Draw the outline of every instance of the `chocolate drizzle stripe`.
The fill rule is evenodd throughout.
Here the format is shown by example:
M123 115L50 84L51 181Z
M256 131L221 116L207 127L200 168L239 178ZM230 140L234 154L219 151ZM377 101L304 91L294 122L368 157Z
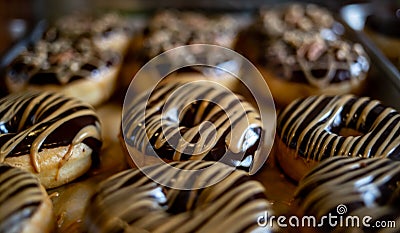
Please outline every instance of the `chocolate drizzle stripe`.
M249 104L230 92L212 86L199 83L191 83L176 91L178 84L170 84L160 87L153 91L147 103L143 100L143 96L137 99L141 101L133 101L132 106L127 112L128 117L124 118L125 135L128 139L128 145L136 148L144 154L148 152L150 148L154 148L155 152L160 151L160 156L164 156L162 151L168 150L172 152L170 159L174 160L197 159L204 159L214 147L218 147L217 143L224 143L229 151L235 154L245 152L252 146L259 146L247 138L249 131L262 128L259 113ZM185 125L181 120L186 118L191 120L190 125ZM202 122L210 122L214 125L208 124L202 124ZM254 137L261 137L254 132ZM187 117L188 114L194 114ZM218 95L219 99L215 100Z
M40 165L37 158L38 154L42 149L57 146L62 146L69 145L71 148L89 138L101 141L100 125L96 115L92 107L77 100L72 98L68 98L58 94L43 92L28 92L23 94L15 94L4 98L0 103L0 108L9 109L0 116L0 121L4 125L10 125L10 130L14 128L12 124L17 124L19 128L15 131L10 131L11 138L3 143L0 149L0 161L3 162L7 156L11 156L29 154L35 171L40 172ZM89 125L76 130L76 134L69 138L67 133L56 131L61 125L68 124L72 133L76 126L75 118L76 119L82 117L94 119L89 121ZM56 141L48 141L49 137L52 133L60 134L61 138L55 139L51 136L51 140L58 140ZM29 144L29 151L26 151L25 147L20 147L24 144ZM101 148L91 148L96 152ZM21 109L24 105L25 109ZM64 144L66 140L67 144Z
M19 169L10 167L6 165L0 165L0 167L5 168L0 174L0 225L0 231L5 232L9 231L11 229L19 229L22 227L22 223L37 211L39 207L44 200L44 196L40 190L40 185L37 179L30 174Z
M396 148L400 147L400 135L397 133L400 127L400 114L393 109L384 106L378 101L367 98L360 98L350 95L344 95L335 97L323 96L316 96L296 101L283 110L278 117L278 122L277 133L283 142L291 148L296 150L300 156L309 160L319 161L323 159L337 155L372 157L376 156L385 157L397 156ZM339 131L343 128L350 128L357 131L363 135L360 136L341 136Z
M333 212L339 203L346 205L347 209L345 215L362 217L365 216L373 216L373 221L380 219L393 220L394 216L398 216L398 203L399 199L398 186L398 181L400 177L400 169L399 162L383 158L363 158L335 157L326 160L316 167L300 181L299 185L295 195L300 203L301 209L305 214L320 217Z
M110 178L101 184L93 199L93 204L87 213L88 222L87 226L89 231L93 226L100 232L106 232L110 229L116 230L130 228L138 231L163 232L208 232L212 231L221 232L248 232L258 227L257 218L271 208L265 198L264 187L259 183L249 179L245 172L233 171L226 165L209 161L188 161L184 162L173 162L169 165L161 164L143 168L153 175L161 174L161 179L171 184L177 182L191 184L193 189L187 190L176 190L155 183L138 170L125 171ZM207 172L198 173L183 178L181 170L199 170L207 167ZM226 178L212 186L200 189L196 188L202 186L205 180L215 183L221 176L227 176ZM177 168L173 170L170 166Z

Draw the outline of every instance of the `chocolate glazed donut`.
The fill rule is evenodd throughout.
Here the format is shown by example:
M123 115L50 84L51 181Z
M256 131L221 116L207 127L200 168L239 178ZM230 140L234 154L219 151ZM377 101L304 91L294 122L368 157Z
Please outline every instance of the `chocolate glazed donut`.
M252 172L252 167L256 168L260 166L253 163L260 152L260 143L263 132L260 115L257 110L241 97L216 84L212 84L208 81L199 81L190 83L170 82L157 87L148 98L149 92L135 99L129 106L123 119L123 133L128 151L132 151L136 163L148 164L155 155L167 161L192 160L220 161L232 166L241 168Z
M350 95L343 95L341 96L314 96L303 99L299 99L291 104L280 113L278 117L277 130L277 150L278 160L281 166L286 173L295 180L299 180L310 168L316 165L320 161L333 156L339 155L355 157L387 157L394 160L400 160L400 114L392 108L385 106L376 100L372 100L366 97L360 98ZM346 135L346 130L348 134L351 131L350 135Z
M189 232L270 232L271 228L259 226L256 222L260 216L264 216L266 211L271 211L271 207L265 196L265 188L258 182L250 179L246 173L218 162L208 161L187 161L183 162L173 162L169 164L160 164L144 167L151 176L156 176L171 186L180 186L175 183L185 183L191 187L187 190L173 189L167 186L162 186L150 179L139 170L130 169L119 173L101 183L86 210L85 218L85 224L87 232ZM214 183L222 177L226 177L218 183L204 188L200 187L205 183ZM193 175L184 175L187 170L202 172Z
M54 222L52 204L45 190L41 185L36 177L28 172L4 164L0 164L0 218L0 232L23 233L21 232L42 233L50 232L54 227Z
M42 183L46 188L55 187L71 181L81 175L90 168L92 161L91 155L95 156L99 152L101 145L101 140L100 123L92 107L74 98L69 98L59 94L47 92L25 92L27 93L13 94L8 96L0 100L0 162L23 168L36 174Z
M297 200L299 214L310 216L314 216L318 219L329 214L345 219L349 216L357 216L360 220L359 232L381 232L377 230L386 230L391 231L390 226L386 229L376 225L376 221L398 221L400 214L399 207L400 201L399 188L398 184L400 176L400 162L384 158L353 158L338 156L324 161L307 174L300 182L295 194L296 202ZM327 221L323 228L318 228L323 232L348 232L348 228L330 227ZM368 223L371 227L366 226L361 224L361 220L366 216L372 217ZM393 232L398 231L398 229L392 228ZM337 208L345 208L345 212Z

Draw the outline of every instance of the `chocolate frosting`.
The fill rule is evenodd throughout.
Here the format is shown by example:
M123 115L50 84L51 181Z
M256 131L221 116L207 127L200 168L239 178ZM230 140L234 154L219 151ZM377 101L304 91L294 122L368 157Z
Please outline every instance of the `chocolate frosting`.
M143 48L143 60L146 61L170 49L180 46L192 44L213 44L231 48L233 47L235 37L239 30L240 23L233 17L228 15L216 16L215 17L197 12L167 10L163 10L152 16L144 33Z
M171 186L180 186L175 183L186 183L191 185L191 190L179 190L159 185L138 170L126 170L109 178L100 185L92 199L84 217L87 232L120 232L124 231L145 232L249 232L257 231L270 232L271 228L258 226L257 222L258 216L264 216L265 211L271 213L271 207L266 199L264 187L257 181L250 180L249 176L243 171L234 171L226 165L221 163L208 161L188 161L184 162L173 162L169 164L160 164L142 168L152 177L157 176ZM204 184L213 182L220 177L226 177L221 181L205 188L198 187ZM203 172L188 176L181 172L189 170L203 170Z
M119 61L119 55L110 51L99 51L93 44L90 38L84 36L74 37L69 37L61 35L59 29L52 27L47 30L42 39L28 46L27 49L17 56L7 69L6 73L5 82L7 88L13 92L17 92L25 89L28 85L33 84L37 85L52 84L62 86L81 79L97 79L111 68L116 66Z
M395 110L367 97L359 98L352 95L330 96L323 96L314 96L302 99L298 99L282 110L278 117L277 126L277 134L282 141L290 148L296 150L298 155L308 160L320 161L329 157L340 155L356 157L372 157L377 156L390 158L394 160L400 160L400 114ZM362 135L352 136L340 136L340 130L344 128L349 128L359 132Z
M232 166L239 167L250 171L260 146L260 139L263 132L261 119L258 111L241 97L217 85L213 85L209 83L199 82L182 83L178 82L171 82L164 85L158 86L151 94L149 99L147 99L148 92L138 97L131 103L126 111L126 116L123 120L123 132L128 147L135 148L147 156L156 156L169 160L204 160L221 161Z
M73 98L69 98L59 94L47 92L37 92L32 91L22 93L12 94L0 100L0 162L2 162L8 157L15 156L30 155L32 164L36 172L40 172L40 164L38 164L38 154L42 149L53 148L64 146L72 147L80 143L84 143L92 149L93 156L99 153L101 146L101 136L99 119L91 106ZM69 150L62 160L68 160L71 152Z
M360 227L357 229L364 232L377 232L380 228L374 221L389 221L398 220L400 213L399 209L400 199L399 185L400 173L400 162L384 158L363 158L335 157L326 160L317 166L302 179L296 192L295 196L300 206L300 211L305 215L320 218L329 214L339 217L356 216L360 218ZM326 221L325 228L321 228L323 232L329 232L335 230L334 232L347 232L348 228L340 228L332 229ZM369 228L362 225L361 221L364 216L369 216L373 219L368 223L372 226ZM337 211L338 205L345 205L346 211Z
M271 70L280 78L289 81L302 83L306 83L318 88L323 88L332 83L338 83L344 81L360 80L364 79L369 69L369 59L363 48L360 44L351 42L343 38L343 25L335 21L333 15L327 10L321 7L311 4L297 4L293 3L284 7L267 9L260 12L259 23L254 27L260 32L259 35L261 44L261 48L264 52L260 54L257 62Z
M31 174L18 168L14 168L4 164L0 164L0 208L0 232L22 232L25 224L34 214L38 212L39 208L44 201L46 196L45 197L44 191L41 191L41 186L37 178Z

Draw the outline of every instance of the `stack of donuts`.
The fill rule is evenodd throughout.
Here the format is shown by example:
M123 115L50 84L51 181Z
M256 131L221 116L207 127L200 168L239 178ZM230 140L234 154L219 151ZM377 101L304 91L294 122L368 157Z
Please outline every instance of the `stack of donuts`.
M292 214L319 218L334 213L339 204L348 208L347 215L372 216L372 224L383 220L399 221L400 141L400 114L397 110L369 97L364 88L368 83L370 60L362 45L346 37L345 27L337 21L330 11L317 5L293 3L276 7L265 6L247 23L229 14L208 14L204 12L169 10L157 11L147 19L145 27L139 29L133 28L131 20L114 13L96 16L69 15L49 25L40 39L29 44L8 66L1 82L8 89L0 103L0 232L270 232L285 232L271 216ZM211 68L188 67L175 71L153 86L128 86L139 68L161 53L180 46L194 44L212 44L235 50L255 64L270 88L277 107L277 119L265 119L255 100L235 77L210 75ZM266 142L265 135L270 133L264 124L264 120L277 123L275 140ZM328 225L316 230L323 232L341 232L345 229ZM120 99L131 87L135 90L123 104ZM267 142L274 146L271 155L264 154ZM190 52L181 59L192 59ZM367 226L362 231L371 231Z

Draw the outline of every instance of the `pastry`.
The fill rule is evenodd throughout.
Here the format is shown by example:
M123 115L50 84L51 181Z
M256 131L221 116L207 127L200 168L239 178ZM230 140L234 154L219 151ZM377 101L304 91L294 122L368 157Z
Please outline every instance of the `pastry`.
M314 216L317 220L319 227L313 227L320 232L347 232L351 229L361 232L376 232L395 231L396 223L398 224L400 190L398 185L400 174L399 162L384 158L365 158L333 157L324 161L316 167L301 180L295 194L295 197L298 208L297 212L302 216ZM329 216L331 216L331 220L327 221ZM321 220L325 217L325 221Z
M41 39L31 44L13 60L6 69L6 73L4 83L10 93L14 93L29 90L40 90L60 92L72 97L76 97L93 105L98 105L109 99L115 90L117 77L122 58L120 53L110 50L102 50L98 49L91 37L84 35L65 35L61 33L59 28L54 27L50 27L43 35Z
M34 175L21 169L12 167L4 164L0 164L0 204L0 232L6 232L21 233L25 232L36 233L50 233L54 228L54 221L52 204L45 190Z
M159 164L142 168L146 175L158 177L159 182L153 181L139 170L132 169L121 172L113 176L101 183L86 210L85 222L86 232L233 232L271 232L270 226L259 226L258 219L268 211L272 215L271 207L265 196L265 189L259 182L251 180L243 171L234 170L225 164L209 161L187 161L185 162L173 162L169 164ZM171 187L179 186L185 189L176 189ZM160 185L159 181L165 185Z
M360 94L364 89L366 77L369 69L369 59L361 44L349 41L342 34L344 29L342 25L335 21L333 15L327 10L314 4L301 4L293 3L277 8L272 8L261 11L258 19L239 40L237 50L250 59L256 66L264 77L278 106L283 107L297 98L322 94L336 95L349 93Z
M280 165L288 176L297 181L322 160L335 156L364 157L386 157L396 160L400 160L400 136L399 132L400 122L400 115L395 109L385 106L381 102L365 97L358 97L351 95L328 96L320 95L296 100L279 113L277 123L276 148L275 152Z
M32 92L27 92L12 94L0 99L0 146L0 162L32 172L37 176L45 188L53 188L69 182L84 174L98 158L97 157L101 147L101 129L97 115L91 106L76 99L59 94L47 92Z
M132 52L133 56L128 58L129 66L123 68L128 70L121 73L127 78L124 78L127 87L137 71L150 60L167 51L181 46L199 44L204 44L221 46L230 49L234 47L236 36L243 23L233 16L226 14L215 15L192 11L162 10L152 15L142 33L136 37L133 43L137 45ZM191 77L190 80L209 79L216 81L235 91L240 84L239 80L228 73L220 69L207 66L191 66L178 70L179 73L183 73L185 78ZM169 63L179 65L194 60L193 55L204 48L200 46L186 52L170 58ZM223 67L230 66L228 67L236 66L239 70L240 64L234 63L237 61L220 59L221 54L216 54L211 53L204 62ZM143 85L143 87L134 87L141 91L151 87ZM175 79L181 79L180 75L168 77ZM153 78L150 73L149 78Z
M219 161L249 171L251 175L263 165L261 147L264 137L264 132L259 111L240 96L233 93L223 86L207 81L180 82L174 81L164 83L134 98L131 103L127 104L123 111L122 128L123 144L131 155L127 157L132 165L141 166L151 164L161 158L167 161L192 160L206 160Z

